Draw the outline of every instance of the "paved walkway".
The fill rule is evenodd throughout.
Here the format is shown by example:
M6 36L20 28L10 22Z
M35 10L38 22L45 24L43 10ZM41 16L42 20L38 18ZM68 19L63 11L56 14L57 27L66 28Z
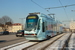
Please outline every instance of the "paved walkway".
M72 33L68 46L69 50L75 50L75 33Z

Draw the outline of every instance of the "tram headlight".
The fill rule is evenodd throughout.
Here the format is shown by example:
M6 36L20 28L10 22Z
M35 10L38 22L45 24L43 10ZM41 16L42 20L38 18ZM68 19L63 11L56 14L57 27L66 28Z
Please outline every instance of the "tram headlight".
M33 35L38 35L36 33Z

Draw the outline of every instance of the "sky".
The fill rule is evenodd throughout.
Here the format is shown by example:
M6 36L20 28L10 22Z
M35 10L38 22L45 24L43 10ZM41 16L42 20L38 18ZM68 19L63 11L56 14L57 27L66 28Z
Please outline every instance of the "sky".
M54 16L55 16L55 18L63 23L63 25L66 24L65 26L67 27L69 27L69 24L70 22L63 22L63 21L68 21L68 20L71 20L72 19L75 20L75 17L74 17L75 16L75 12L70 10L75 10L75 5L74 6L66 7L66 8L55 8L55 9L48 9L49 12L46 11L44 8L49 8L49 7L59 7L59 6L62 6L62 5L65 6L65 5L72 5L72 4L75 4L75 0L33 0L31 1L31 0L0 0L0 19L2 16L9 16L12 19L14 23L22 23L22 19L21 18L24 18L27 17L27 16L29 13L33 13L33 12L40 12L40 13L43 13L47 15L47 14L50 14L51 13L55 14ZM34 1L33 3L32 1ZM35 3L37 3L36 5ZM39 7L38 5L40 5ZM41 7L43 7L42 9ZM36 2L34 3L34 2ZM37 5L37 4L39 4ZM61 5L61 4L63 4ZM42 6L40 7L40 6ZM60 2L61 2L61 3ZM24 21L24 20L23 21Z

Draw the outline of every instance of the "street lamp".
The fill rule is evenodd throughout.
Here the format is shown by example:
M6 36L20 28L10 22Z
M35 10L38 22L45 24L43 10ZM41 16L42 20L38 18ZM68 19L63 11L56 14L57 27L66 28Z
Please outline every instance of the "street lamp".
M22 23L21 21L22 27L22 31L23 29L23 19L26 19L24 18L18 18L21 19Z

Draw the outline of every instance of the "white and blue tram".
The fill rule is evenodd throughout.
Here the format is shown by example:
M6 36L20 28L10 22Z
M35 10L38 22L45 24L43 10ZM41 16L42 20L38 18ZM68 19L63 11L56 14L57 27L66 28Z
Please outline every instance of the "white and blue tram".
M62 23L58 21L51 17L48 17L47 15L40 13L28 13L30 14L26 17L25 24L25 28L24 35L26 39L31 40L43 40L54 36L58 34L56 33L62 33L63 29L62 24L61 26Z

